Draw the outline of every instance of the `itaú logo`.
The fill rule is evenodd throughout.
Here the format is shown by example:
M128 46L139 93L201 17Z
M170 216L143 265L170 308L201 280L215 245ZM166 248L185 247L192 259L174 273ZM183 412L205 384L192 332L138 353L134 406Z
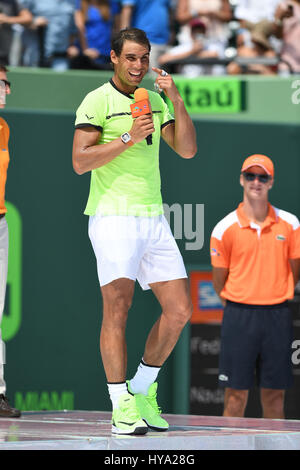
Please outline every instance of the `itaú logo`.
M140 107L141 106L135 106L134 109L135 112L141 112L146 109L147 109L147 105L145 103L144 105Z
M142 115L144 115L150 113L151 113L151 108L150 104L148 100L140 100L140 101L130 104L131 113L133 118L136 118Z

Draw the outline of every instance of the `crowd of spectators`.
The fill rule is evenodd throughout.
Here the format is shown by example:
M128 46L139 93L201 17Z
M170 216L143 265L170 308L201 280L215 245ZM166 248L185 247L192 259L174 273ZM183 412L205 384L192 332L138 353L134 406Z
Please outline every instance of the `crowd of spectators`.
M279 74L283 75L300 73L300 0L119 0L0 0L0 61L6 65L34 67L49 67L59 71L70 69L110 69L110 43L113 32L131 26L145 30L152 45L151 66L161 66L174 73L180 73L191 77L206 74Z

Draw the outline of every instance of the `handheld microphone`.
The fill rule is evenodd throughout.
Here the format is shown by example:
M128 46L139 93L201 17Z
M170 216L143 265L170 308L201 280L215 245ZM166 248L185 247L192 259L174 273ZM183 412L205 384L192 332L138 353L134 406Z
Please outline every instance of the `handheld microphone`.
M151 105L149 99L148 92L146 89L142 88L138 88L134 93L134 95L135 103L134 103L130 105L132 116L133 118L137 118L139 116L150 114L152 114ZM152 145L152 134L151 134L146 137L147 145Z

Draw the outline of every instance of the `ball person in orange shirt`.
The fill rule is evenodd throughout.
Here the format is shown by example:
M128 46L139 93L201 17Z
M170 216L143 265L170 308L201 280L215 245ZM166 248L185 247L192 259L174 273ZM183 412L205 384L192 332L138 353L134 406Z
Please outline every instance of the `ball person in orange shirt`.
M243 202L216 225L211 236L211 258L214 288L221 298L225 306L221 333L221 346L219 370L219 384L225 388L224 416L239 417L244 416L249 391L255 380L260 388L260 397L264 418L284 419L284 391L292 385L291 345L292 341L292 320L287 301L294 296L294 287L299 277L300 257L300 226L298 218L289 212L273 207L268 200L268 194L274 183L274 165L269 157L257 154L246 158L241 168L240 183L243 188Z
M5 217L7 210L5 206L5 189L7 174L7 170L9 162L8 144L9 138L9 127L5 120L0 116L0 326L3 314L6 288L8 263L8 229ZM4 380L5 349L5 345L2 339L0 328L0 417L19 417L21 413L16 409L11 407L6 396L6 384ZM7 79L7 70L5 66L0 64L0 109L5 107L6 101L6 95L10 93L10 84Z

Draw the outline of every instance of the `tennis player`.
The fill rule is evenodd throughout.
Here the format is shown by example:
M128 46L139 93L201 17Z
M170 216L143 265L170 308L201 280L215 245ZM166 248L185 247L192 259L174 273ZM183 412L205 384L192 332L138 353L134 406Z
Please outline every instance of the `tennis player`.
M112 432L119 434L145 434L149 428L159 431L167 430L168 426L157 403L157 375L176 344L181 332L191 315L192 309L185 267L179 250L163 213L159 164L159 149L161 137L177 153L186 160L196 155L196 136L194 126L171 76L156 68L156 86L163 91L173 104L174 116L170 112L160 94L154 91L147 91L152 112L133 119L130 106L134 101L134 93L149 69L150 42L142 30L130 28L121 31L113 38L111 56L114 72L111 80L87 95L77 109L73 149L73 167L77 174L91 173L90 191L85 212L89 217L89 236L96 256L99 281L103 300L103 314L100 338L100 349L112 405ZM161 305L162 313L149 333L142 358L135 375L130 381L126 381L127 349L125 334L128 311L131 306L136 279L144 290L151 289ZM148 135L152 135L152 144L147 143Z

